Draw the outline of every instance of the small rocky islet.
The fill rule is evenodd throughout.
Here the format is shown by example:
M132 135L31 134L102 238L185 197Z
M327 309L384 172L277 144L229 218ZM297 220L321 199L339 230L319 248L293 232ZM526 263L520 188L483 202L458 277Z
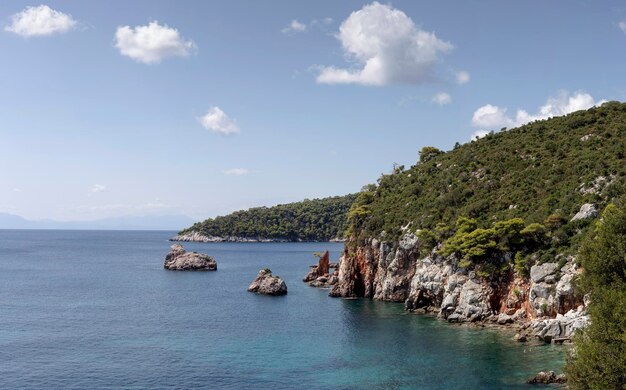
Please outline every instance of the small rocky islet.
M272 275L272 271L269 269L263 269L258 272L256 277L250 285L247 290L254 293L265 295L275 296L286 295L288 292L287 286L284 280L278 276Z
M312 265L308 274L303 278L303 282L309 283L310 286L315 287L330 287L338 282L338 263L330 263L329 252L325 251L319 258L318 264ZM334 272L330 275L330 268L334 268Z
M170 252L165 256L164 268L168 270L179 271L217 271L217 262L211 256L195 252L187 252L181 244L175 244L170 247Z
M181 271L217 271L217 262L210 255L194 252L187 252L181 244L176 243L170 247L170 252L165 256L164 268L168 270ZM282 278L273 275L270 269L261 269L247 290L249 291L265 295L277 296L287 294L288 290L285 282Z

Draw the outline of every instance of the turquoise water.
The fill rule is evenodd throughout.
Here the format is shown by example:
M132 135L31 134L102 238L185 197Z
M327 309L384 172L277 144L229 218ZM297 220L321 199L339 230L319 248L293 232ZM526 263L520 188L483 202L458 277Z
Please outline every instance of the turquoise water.
M565 349L557 346L525 346L510 340L510 335L498 331L460 327L425 316L405 314L402 305L361 300L329 299L327 290L313 289L300 281L314 259L311 253L328 249L335 261L343 245L327 243L304 243L186 244L187 249L211 254L218 262L218 272L201 273L170 272L162 269L163 258L169 249L171 232L0 231L0 388L117 388L330 389L473 389L528 388L523 380L543 369L561 370ZM286 280L290 293L283 297L266 297L249 293L245 290L260 268L268 267Z

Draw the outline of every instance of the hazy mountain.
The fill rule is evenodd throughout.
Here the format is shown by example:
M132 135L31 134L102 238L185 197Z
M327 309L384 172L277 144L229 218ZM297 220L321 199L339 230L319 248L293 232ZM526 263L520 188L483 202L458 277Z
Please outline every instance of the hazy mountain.
M179 230L195 222L192 218L182 215L144 216L126 216L86 221L67 221L43 220L28 220L19 216L6 213L0 213L0 229L54 229L117 230Z

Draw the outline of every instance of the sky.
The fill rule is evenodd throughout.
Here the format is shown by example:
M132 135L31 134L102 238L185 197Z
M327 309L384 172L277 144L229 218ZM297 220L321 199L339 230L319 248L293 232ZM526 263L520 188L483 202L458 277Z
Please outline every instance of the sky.
M447 150L490 132L594 106L608 100L626 101L626 3L605 1L409 1L377 2L323 0L311 1L59 1L31 2L5 0L0 3L0 211L29 218L74 221L132 215L186 215L199 220L246 208L356 192L397 164L414 165L423 145Z

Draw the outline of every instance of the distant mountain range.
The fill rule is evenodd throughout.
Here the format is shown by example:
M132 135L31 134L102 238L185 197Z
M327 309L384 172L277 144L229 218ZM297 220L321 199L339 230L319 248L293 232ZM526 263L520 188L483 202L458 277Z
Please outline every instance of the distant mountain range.
M189 217L182 215L148 216L127 216L86 221L58 221L46 219L42 220L29 220L17 215L5 213L0 213L0 229L65 229L88 230L170 230L177 231L197 221Z

